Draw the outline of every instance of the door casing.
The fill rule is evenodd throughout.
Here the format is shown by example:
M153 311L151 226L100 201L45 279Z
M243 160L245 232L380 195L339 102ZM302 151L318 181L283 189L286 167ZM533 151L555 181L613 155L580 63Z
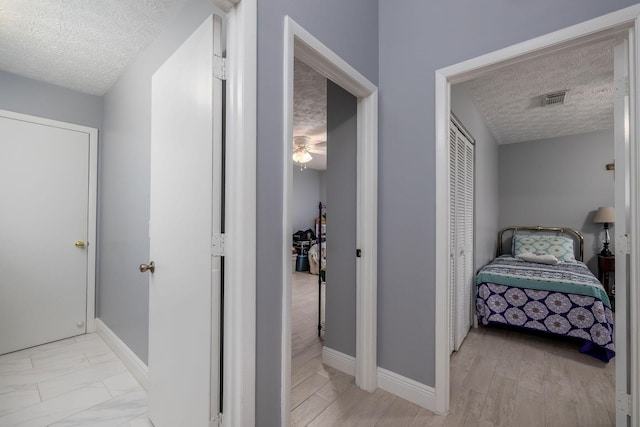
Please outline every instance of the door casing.
M640 59L639 28L640 5L636 5L572 26L435 71L436 113L436 225L436 240L441 247L449 247L449 194L448 145L451 85L469 80L498 68L594 39L631 28L635 29L630 51L630 148L631 153L630 166L631 187L630 214L630 236L638 236L640 200L637 196L638 171L640 171L640 151L637 147L640 136L640 129L636 126L637 102L638 63ZM451 325L449 321L449 292L448 285L449 263L447 251L440 251L436 253L435 298L436 313L435 336L435 404L433 410L440 414L446 414L449 409L450 390L449 339ZM631 286L628 298L630 343L628 351L630 361L627 376L630 380L631 402L631 425L637 425L639 420L640 398L639 356L640 329L637 324L640 295L636 286ZM630 273L629 281L632 285L637 283L640 264L640 239L633 238L631 242ZM627 379L617 376L616 381Z
M355 381L360 388L372 392L377 388L377 211L378 90L376 86L287 15L284 25L283 101L284 105L283 146L283 217L282 254L289 253L292 245L291 229L292 173L291 165L293 133L293 82L294 56L299 59L358 98L357 111L357 215L356 247L362 249L362 258L356 258L356 340ZM290 418L291 354L291 283L292 268L290 258L283 256L282 328L281 419L283 426L288 426Z
M250 426L255 424L256 344L256 256L247 256L247 248L256 248L256 188L257 68L257 0L213 0L214 4L226 13L226 45L227 49L226 70L225 122L226 138L225 158L225 282L234 285L225 287L224 306L222 414L222 426Z

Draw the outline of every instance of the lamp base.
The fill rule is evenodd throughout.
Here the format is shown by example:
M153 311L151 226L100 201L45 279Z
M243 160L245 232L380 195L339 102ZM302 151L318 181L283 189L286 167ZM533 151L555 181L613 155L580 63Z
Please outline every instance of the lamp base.
M608 248L609 244L608 242L604 242L604 246L602 250L599 254L601 256L606 257L610 257L614 255Z

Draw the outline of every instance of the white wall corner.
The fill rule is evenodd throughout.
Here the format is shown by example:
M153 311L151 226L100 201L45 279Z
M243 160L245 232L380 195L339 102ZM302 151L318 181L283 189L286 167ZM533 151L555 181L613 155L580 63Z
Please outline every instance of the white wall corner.
M436 407L435 390L434 388L380 367L377 367L377 381L378 387L395 395L431 411L435 412ZM356 363L354 357L324 346L322 352L322 363L354 377L356 370Z
M120 359L145 390L147 389L148 379L149 373L147 365L142 362L134 352L104 323L99 319L95 319L96 332Z
M355 376L356 372L356 364L355 357L351 356L327 347L323 347L322 352L322 362L327 365L340 371L352 376Z
M435 412L435 389L431 387L388 370L378 367L378 386L382 389L429 410Z

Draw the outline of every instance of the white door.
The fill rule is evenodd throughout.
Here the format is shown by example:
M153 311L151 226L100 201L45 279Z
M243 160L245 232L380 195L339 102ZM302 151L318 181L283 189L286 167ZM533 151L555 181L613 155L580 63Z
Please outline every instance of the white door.
M458 261L457 253L456 249L458 245L456 237L456 220L457 200L456 196L457 192L456 186L457 166L457 130L453 122L450 122L449 158L450 176L449 188L450 192L449 198L450 202L449 213L449 228L450 240L449 255L450 259L449 284L449 349L450 353L457 349L455 347L456 327L456 303L457 299L456 282L457 284L456 268Z
M219 52L220 20L210 16L174 53L152 77L151 177L150 190L150 260L154 262L155 272L149 271L149 417L156 427L207 427L218 414L218 404L220 257L212 257L212 234L219 230L220 216L220 141L221 84L213 75L214 48Z
M453 119L450 123L450 246L450 296L451 300L450 313L450 351L458 350L472 325L473 277L473 256L474 162L474 146L470 139L457 127Z
M629 97L627 91L629 79L628 42L625 41L614 47L614 130L615 152L615 234L616 238L615 243L616 266L615 273L616 298L615 311L616 381L616 394L621 397L631 392L627 383L628 373L629 349L627 345L629 337L628 319L630 282L627 273L629 262L629 257L626 251L624 242L630 230L630 166L629 161L630 157L628 120L629 116ZM616 426L621 427L628 425L627 409L619 404L626 399L616 399Z
M89 133L29 121L25 115L20 119L0 115L0 355L9 352L85 333L86 329L88 211L89 177Z

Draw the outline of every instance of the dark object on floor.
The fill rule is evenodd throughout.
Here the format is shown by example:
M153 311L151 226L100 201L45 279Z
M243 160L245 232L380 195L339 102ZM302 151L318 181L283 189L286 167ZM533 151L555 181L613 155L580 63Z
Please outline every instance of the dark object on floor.
M299 272L309 271L310 268L309 263L308 256L306 255L298 255L296 261L296 271Z

